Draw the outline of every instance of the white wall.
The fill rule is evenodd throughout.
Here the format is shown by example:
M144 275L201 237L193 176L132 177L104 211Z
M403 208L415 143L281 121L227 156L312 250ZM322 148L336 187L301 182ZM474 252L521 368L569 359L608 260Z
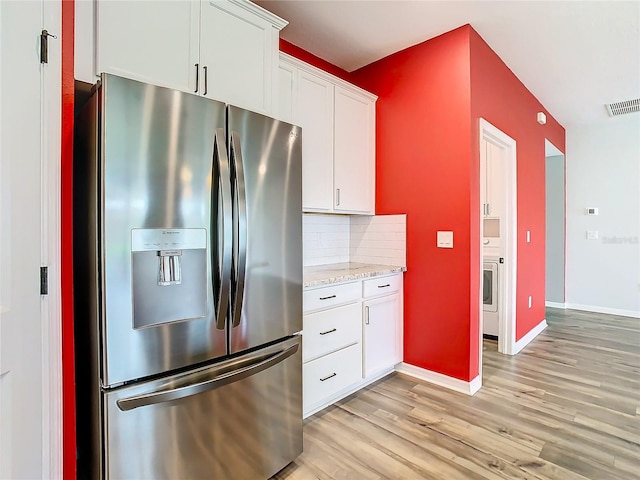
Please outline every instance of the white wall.
M563 154L546 157L546 240L546 291L545 300L548 302L565 303L565 244L564 240L565 216L565 186L564 171L565 167Z
M566 130L567 170L567 278L566 302L568 307L631 316L640 316L640 115L631 113L628 118L613 118L606 124L595 126L575 126ZM600 237L596 240L586 240L586 230L597 230ZM585 210L588 206L599 208L599 216L587 216Z

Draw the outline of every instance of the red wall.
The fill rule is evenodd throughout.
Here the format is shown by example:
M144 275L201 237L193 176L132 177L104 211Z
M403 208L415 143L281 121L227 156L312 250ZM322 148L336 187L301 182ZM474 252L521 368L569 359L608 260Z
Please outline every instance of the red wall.
M350 73L332 64L281 38L279 42L279 50L307 63L345 80L345 81L352 82L351 75Z
M462 27L444 35L394 54L352 73L353 80L362 87L378 95L376 138L376 211L380 214L407 213L407 266L404 288L404 362L467 381L478 375L478 336L479 240L477 230L477 219L470 214L478 211L479 170L472 164L470 94L469 27ZM436 248L437 230L454 230L454 249Z
M474 161L479 162L479 134L478 119L482 117L515 140L517 144L517 211L518 235L517 248L518 264L516 306L516 340L520 339L545 318L545 138L565 152L565 130L526 88L476 32L470 27L471 69L471 90L472 142ZM547 122L544 126L537 123L536 114L541 111L547 115ZM526 230L531 231L531 243L526 243ZM528 295L532 295L532 309L528 308Z
M76 478L75 396L74 349L74 319L73 274L73 153L74 101L74 0L62 0L62 124L61 153L61 279L62 324L63 414L63 475L65 480L72 480Z

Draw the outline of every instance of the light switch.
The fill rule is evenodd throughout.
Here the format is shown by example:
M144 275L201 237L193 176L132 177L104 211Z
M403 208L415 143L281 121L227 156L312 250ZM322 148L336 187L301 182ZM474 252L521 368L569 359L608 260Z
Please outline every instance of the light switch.
M437 248L453 248L453 231L437 231Z
M531 242L531 234L529 230L527 230L526 233L526 242L529 243Z

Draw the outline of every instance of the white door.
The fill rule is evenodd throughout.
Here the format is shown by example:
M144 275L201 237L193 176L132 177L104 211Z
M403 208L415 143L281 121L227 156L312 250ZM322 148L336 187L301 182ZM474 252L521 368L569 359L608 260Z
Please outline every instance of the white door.
M372 101L360 94L341 87L335 86L334 165L335 211L341 211L360 212L373 214L375 209L374 201L375 149L374 131L375 119L375 107Z
M42 241L44 224L48 230L58 220L48 218L49 206L45 212L42 207L43 202L57 208L58 198L42 198L50 189L48 171L42 169L44 157L49 159L48 149L52 140L59 146L60 136L60 45L59 40L50 40L50 65L40 65L40 33L43 26L60 35L60 3L37 1L0 1L0 478L23 479L59 477L60 473L50 470L51 457L59 457L60 442L51 447L50 434L60 438L60 431L51 432L46 404L60 405L60 398L49 398L50 377L48 327L43 324L43 312L49 305L40 295L40 266L48 246ZM48 98L51 88L57 89L54 105L41 100ZM59 166L59 147L58 152L54 163ZM54 253L51 260L57 264Z

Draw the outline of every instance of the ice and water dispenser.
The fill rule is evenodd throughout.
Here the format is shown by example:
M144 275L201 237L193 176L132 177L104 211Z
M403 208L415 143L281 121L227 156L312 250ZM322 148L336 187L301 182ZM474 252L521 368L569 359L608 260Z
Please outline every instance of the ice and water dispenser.
M132 280L133 324L134 328L141 328L165 323L204 317L207 313L207 229L132 229Z

